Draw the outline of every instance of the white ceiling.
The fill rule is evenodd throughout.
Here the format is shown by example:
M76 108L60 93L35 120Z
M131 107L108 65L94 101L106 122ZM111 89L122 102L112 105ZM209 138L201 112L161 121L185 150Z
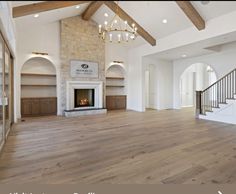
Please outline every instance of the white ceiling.
M197 43L192 44L176 48L150 55L149 56L153 58L167 60L174 60L184 58L188 58L195 57L208 54L215 53L219 52L226 48L230 46L236 48L236 32L233 32L228 34L209 39L197 42ZM186 55L186 57L182 57L182 55Z
M132 17L153 36L159 39L192 26L194 26L178 6L175 1L120 1L119 4L122 9L123 9ZM213 18L236 10L236 1L210 1L210 3L206 5L202 5L200 1L192 2L195 7L199 12L203 18L207 21ZM84 3L86 4L82 4L80 9L75 9L75 6L71 7L54 10L41 13L39 19L38 17L37 22L50 22L59 20L67 17L71 17L76 15L80 15L83 11L88 5L88 3ZM92 18L98 23L104 22L105 18L103 14L106 12L113 15L109 8L108 9L104 4L95 14ZM42 1L12 1L13 7L21 5L37 3ZM15 18L16 22L23 20L29 22L35 22L35 19L31 16L24 16L19 18ZM167 19L168 23L163 25L162 21L163 19Z
M177 5L175 1L120 1L119 6L123 9L138 23L147 31L154 37L158 40L171 34L185 29L194 26L191 22ZM41 15L37 18L34 18L32 15L20 17L14 20L18 23L27 23L28 25L38 23L44 24L53 22L58 21L64 18L80 15L85 10L89 3L85 3L80 6L80 9L75 9L75 6L39 13ZM197 10L206 22L206 27L208 21L213 18L223 15L236 10L236 1L211 1L206 5L202 5L200 1L192 1L192 3ZM110 21L114 14L108 7L104 5L99 8L99 10L93 15L92 19L99 24L104 22L105 20ZM28 4L40 2L41 1L21 1L13 2L12 0L13 7ZM145 40L139 37L130 45L131 47L139 45L146 43ZM206 50L202 50L197 48L190 51L193 53L202 54L206 54L213 51ZM177 57L180 53L184 53L184 49L182 52L181 48L178 54L172 54L168 55L164 54L164 58L169 57L172 59ZM168 20L167 24L163 24L161 20L166 19ZM104 13L108 13L110 17L106 18L104 15ZM191 54L187 55L191 57Z
M47 24L49 23L58 21L62 19L74 16L81 15L83 12L87 7L89 3L84 3L86 4L81 4L79 9L76 9L75 6L58 9L53 10L39 13L39 17L38 18L34 18L33 15L31 15L15 18L15 21L18 23L22 23L30 25L33 24L37 23L40 24ZM31 4L35 3L39 3L41 1L17 1L12 3L13 7L23 5Z

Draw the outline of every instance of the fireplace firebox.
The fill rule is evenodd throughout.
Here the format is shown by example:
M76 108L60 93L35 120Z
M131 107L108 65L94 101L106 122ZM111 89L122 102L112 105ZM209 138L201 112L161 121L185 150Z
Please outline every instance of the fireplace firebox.
M89 107L94 107L94 93L95 93L94 89L74 89L74 101L75 99L74 105L75 107L73 108Z

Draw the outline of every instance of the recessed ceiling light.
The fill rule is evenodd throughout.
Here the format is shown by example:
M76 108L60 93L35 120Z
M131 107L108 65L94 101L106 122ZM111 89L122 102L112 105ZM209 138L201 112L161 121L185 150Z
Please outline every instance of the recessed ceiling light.
M166 24L168 22L167 19L163 19L162 22L162 23Z
M186 54L182 54L181 57L184 58L188 56Z
M74 8L79 9L80 7L80 5L78 5Z
M35 18L39 17L39 14L35 14L34 16Z
M201 4L206 5L210 3L210 1L201 1Z
M104 16L107 17L109 16L108 13L104 13Z

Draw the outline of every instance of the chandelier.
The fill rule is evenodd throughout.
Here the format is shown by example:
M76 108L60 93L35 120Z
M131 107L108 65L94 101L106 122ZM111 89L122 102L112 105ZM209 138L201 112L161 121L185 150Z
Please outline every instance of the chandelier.
M118 3L117 1L117 6L115 15L113 18L110 22L106 21L104 21L104 25L101 25L101 24L98 26L99 30L99 37L106 42L125 43L129 42L129 40L135 40L137 36L137 28L133 22L131 26L129 26L127 21L123 21L120 19Z

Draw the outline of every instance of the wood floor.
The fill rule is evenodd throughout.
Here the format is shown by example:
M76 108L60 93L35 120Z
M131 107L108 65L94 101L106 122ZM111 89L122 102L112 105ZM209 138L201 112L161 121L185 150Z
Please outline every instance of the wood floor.
M236 183L236 125L232 125L202 120L194 120L193 109L185 109L183 110L170 110L160 111L150 110L145 113L117 111L110 112L106 115L89 116L80 118L50 117L32 118L15 125L4 148L0 158L0 183L26 183L30 182L56 184L63 183L134 183L187 184Z

